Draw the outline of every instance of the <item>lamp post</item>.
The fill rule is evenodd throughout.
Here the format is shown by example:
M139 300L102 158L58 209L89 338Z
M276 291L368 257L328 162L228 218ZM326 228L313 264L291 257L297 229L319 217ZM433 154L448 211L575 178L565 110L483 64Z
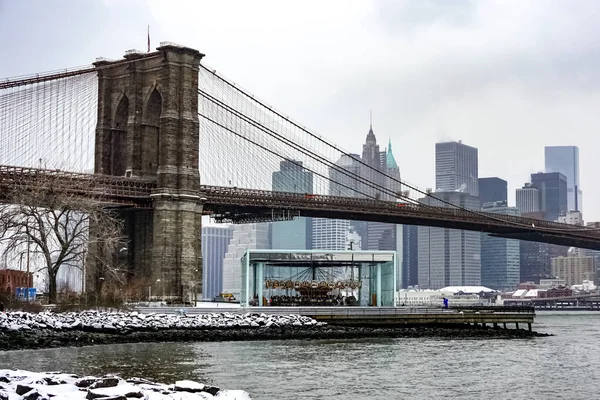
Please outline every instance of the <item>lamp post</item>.
M102 284L104 280L104 277L99 277L98 280L98 289L99 289L97 293L96 294L96 308L98 308L98 304L99 296L101 295L102 289Z
M197 297L198 275L198 269L194 269L194 282L193 280L194 288L194 307L198 306L197 305Z
M156 281L157 286L162 282L160 281L162 280L158 279ZM164 296L164 286L163 288L163 298Z

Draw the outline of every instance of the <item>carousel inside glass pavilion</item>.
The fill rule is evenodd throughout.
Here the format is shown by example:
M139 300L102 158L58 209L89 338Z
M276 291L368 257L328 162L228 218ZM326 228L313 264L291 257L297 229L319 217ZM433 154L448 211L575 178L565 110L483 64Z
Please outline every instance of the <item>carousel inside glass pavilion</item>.
M240 301L242 306L314 307L323 306L327 307L340 306L394 306L396 285L396 254L392 251L301 251L286 252L281 250L249 250L242 259L242 288Z

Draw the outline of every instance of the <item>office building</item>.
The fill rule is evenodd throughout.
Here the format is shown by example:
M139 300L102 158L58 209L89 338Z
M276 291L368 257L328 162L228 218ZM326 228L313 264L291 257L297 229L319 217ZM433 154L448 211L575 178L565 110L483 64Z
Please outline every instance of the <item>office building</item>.
M335 166L329 169L329 175L330 181L329 194L335 196L352 197L356 197L367 189L365 184L355 178L357 176L361 176L361 170L360 155L356 154L344 155L343 155L336 161ZM322 218L312 218L312 249L333 250L345 250L347 247L348 236L351 228L351 222L347 220L342 220ZM358 242L362 242L362 237Z
M387 183L384 176L381 172L385 172L385 153L380 152L380 149L373 131L372 126L371 125L365 141L363 145L361 171L361 176L373 184L383 186ZM382 198L386 194L375 188L366 187L365 192L371 197L375 197Z
M566 176L559 172L554 172L550 173L539 173L531 174L531 186L537 188L539 192L540 210L545 212L546 220L553 221L557 221L560 215L566 215L568 210L567 191L567 180Z
M348 248L349 236L351 233L350 221L345 220L318 218L313 218L312 237L312 249L327 250L345 250ZM360 247L362 240L362 239L355 239L354 242Z
M453 229L418 226L418 283L420 288L429 289L437 289L449 286L477 286L481 284L481 233ZM455 192L434 192L435 198L427 197L420 199L420 203L442 207L450 207L449 205L438 200L439 199L473 210L478 210L480 205L479 198L468 193Z
M597 268L600 267L600 250L584 249L580 249L580 253L583 255L590 256L594 258L596 263ZM584 225L589 228L600 229L600 222L589 222ZM600 277L600 272L599 274L597 270L597 277Z
M489 177L485 178L479 178L478 180L480 203L482 207L487 203L503 202L507 202L508 198L507 199L508 188L507 181L504 180L497 177Z
M569 247L551 244L528 241L520 241L520 258L521 282L532 282L539 283L541 279L547 279L552 278L551 267L551 259L555 257L566 256ZM521 214L522 217L544 220L545 216L544 212L538 212L536 213L529 213Z
M271 223L271 249L296 250L307 250L312 248L312 218L300 217L290 221L280 221ZM304 169L301 161L285 160L280 162L280 170L272 173L272 190L277 191L297 193L313 193L313 173Z
M540 211L540 199L539 190L535 187L531 186L531 183L527 183L521 188L516 190L516 206L522 214L529 213L536 213Z
M436 173L436 191L448 192L459 191L467 193L473 196L479 196L478 179L478 149L468 146L460 142L454 142L436 143L435 147Z
M483 286L502 291L515 289L520 282L520 245L519 240L494 237L486 233L482 233L481 242L481 283ZM508 207L506 201L493 203L487 202L482 211L496 214L517 216L521 215L517 207Z
M255 223L249 224L234 225L231 239L228 246L223 262L223 292L232 293L235 297L239 299L241 295L241 259L248 249L269 249L269 238L268 234L269 230L267 223Z
M366 222L364 225L363 237L366 238L366 249L371 250L394 250L400 252L401 248L402 227L397 225L377 222ZM397 194L401 192L400 176L400 172L392 150L391 138L386 151L380 152L379 163L376 167L380 172L377 174L379 178L380 184L387 188L389 192L380 194L379 198L388 201L394 201L398 199ZM363 157L371 157L370 164L375 165L374 151L369 152L365 150L369 148L366 143L363 147ZM367 140L371 148L375 145L375 137L371 128ZM402 275L398 270L397 277ZM401 260L401 254L398 258Z
M402 247L403 251L402 256L402 273L401 271L402 281L399 287L404 288L417 286L419 284L418 277L418 226L408 225L402 225L403 233L403 243Z
M367 193L367 186L362 182L355 178L355 176L361 176L361 159L359 154L343 154L336 162L334 167L330 167L329 172L330 185L329 190L329 194L334 196L351 197L355 197L359 196L359 193Z
M202 262L203 266L202 275L202 299L212 300L214 297L219 295L223 290L223 263L233 232L233 227L226 227L204 226L202 229Z
M579 211L569 211L564 215L559 217L558 222L573 225L584 226L584 222L583 220L582 213Z
M558 172L563 174L567 180L568 211L578 211L582 212L582 192L580 184L579 157L579 150L577 146L545 146L545 173Z
M551 268L553 277L565 280L568 287L582 284L584 280L592 281L596 282L596 273L597 269L595 257L581 255L575 248L571 248L568 252L567 256L556 257L551 259Z

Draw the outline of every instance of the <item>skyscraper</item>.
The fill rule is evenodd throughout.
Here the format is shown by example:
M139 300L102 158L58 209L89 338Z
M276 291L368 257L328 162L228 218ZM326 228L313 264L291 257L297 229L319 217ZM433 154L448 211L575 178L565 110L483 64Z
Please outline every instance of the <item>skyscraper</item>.
M567 180L566 176L558 172L551 173L541 173L531 174L531 186L539 189L540 210L545 213L545 219L551 221L557 221L560 215L565 215L568 210L567 189Z
M350 221L346 220L319 218L313 218L313 234L312 249L330 250L348 250L348 242L351 229L350 225ZM354 249L360 248L361 243L355 243ZM360 238L357 242L361 242Z
M471 285L476 286L481 284L481 233L453 229L418 226L418 283L421 288L437 289L447 286L460 286ZM456 204L475 211L480 208L479 198L466 193L453 191L454 192L434 192L435 198L427 197L418 200L424 204L442 207L451 207L446 203L442 203L439 199L452 204Z
M356 192L364 193L366 186L355 179L351 176L360 176L361 172L360 156L356 154L342 155L338 160L335 167L330 168L329 173L330 182L329 193L334 196L355 197L360 195ZM347 249L347 239L349 234L351 222L347 220L341 220L322 218L312 218L312 249L335 250L343 250ZM359 233L362 242L362 232ZM343 172L347 170L347 174Z
M582 191L580 186L579 161L579 150L577 146L545 146L545 172L559 172L566 176L567 182L568 211L582 211Z
M223 292L232 293L238 300L241 295L241 282L242 276L241 259L248 249L265 249L269 248L268 223L254 223L250 224L234 225L231 239L223 261Z
M361 172L362 177L376 185L385 185L386 181L381 173L385 164L383 166L381 161L385 161L385 153L382 155L380 151L371 125L364 144L363 145ZM381 196L380 191L374 188L369 188L365 190L369 196Z
M488 177L486 178L479 178L478 180L480 203L482 207L485 203L503 202L507 202L507 181L504 180L497 177Z
M481 282L483 286L498 290L508 290L515 289L520 281L520 247L519 240L493 237L486 233L482 233L481 242ZM486 212L507 215L519 216L520 213L517 207L507 207L506 202L488 203L482 209Z
M280 221L271 223L271 248L275 249L302 250L307 250L312 248L312 218L299 217L291 221ZM272 191L279 191L297 193L313 193L313 173L302 168L302 161L285 160L280 162L280 170L272 173Z
M529 213L535 213L540 211L540 200L539 191L536 187L532 187L530 183L526 183L522 188L516 190L516 206L522 214Z
M436 153L435 157L436 161L436 191L448 192L455 191L461 191L474 196L479 196L478 179L478 149L468 146L459 142L446 142L444 143L436 143L435 148Z
M367 243L365 248L371 250L402 250L402 229L399 225L376 222L367 222L365 235ZM388 189L389 192L396 194L401 191L400 178L400 172L392 150L391 138L386 151L380 152L379 163L376 167L378 172L376 175L381 185ZM394 201L398 196L388 193L380 194L380 199L388 201ZM369 143L369 139L374 140L375 136L371 127L367 140ZM373 157L372 163L374 166L375 160ZM371 146L375 143L373 140Z
M346 155L344 154L336 161L335 166L329 170L330 185L329 190L329 194L334 196L353 197L359 196L358 192L367 194L367 187L363 184L352 177L355 176L361 176L361 157L357 154L352 154Z
M233 227L224 227L204 226L202 229L202 240L201 242L203 259L202 282L203 293L202 294L204 299L212 299L221 293L223 288L223 261L228 248L229 242L232 236Z
M402 281L400 287L405 288L408 286L415 286L419 284L418 277L418 226L407 225L403 225L402 246Z

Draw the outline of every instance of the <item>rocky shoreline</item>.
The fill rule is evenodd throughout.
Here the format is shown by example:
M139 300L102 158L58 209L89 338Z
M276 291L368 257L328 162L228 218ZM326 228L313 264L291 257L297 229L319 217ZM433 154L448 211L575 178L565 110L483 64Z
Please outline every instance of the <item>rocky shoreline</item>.
M429 337L453 339L521 339L548 335L525 330L488 328L460 325L454 326L442 325L383 327L332 326L317 322L312 318L293 315L279 316L260 314L217 314L186 316L130 313L104 313L92 312L58 314L46 313L39 314L17 313L0 315L0 351L65 347L77 347L91 345L148 342L193 342L288 340L354 339L361 338L410 338Z
M110 400L145 399L195 399L252 400L247 392L240 390L226 390L192 381L179 381L169 385L154 382L140 378L123 379L119 376L111 375L100 377L87 376L81 377L76 375L57 372L38 373L20 370L0 370L0 399L5 400L16 398L20 399L43 400L51 398L64 400L103 399Z
M329 326L311 328L307 327L249 328L237 328L175 329L152 331L141 331L121 333L40 330L0 332L0 350L17 350L83 346L105 344L156 342L205 342L238 341L291 340L357 339L362 338L419 338L423 337L453 339L521 339L550 335L522 330L513 330L457 327L455 328L431 326L384 328Z

